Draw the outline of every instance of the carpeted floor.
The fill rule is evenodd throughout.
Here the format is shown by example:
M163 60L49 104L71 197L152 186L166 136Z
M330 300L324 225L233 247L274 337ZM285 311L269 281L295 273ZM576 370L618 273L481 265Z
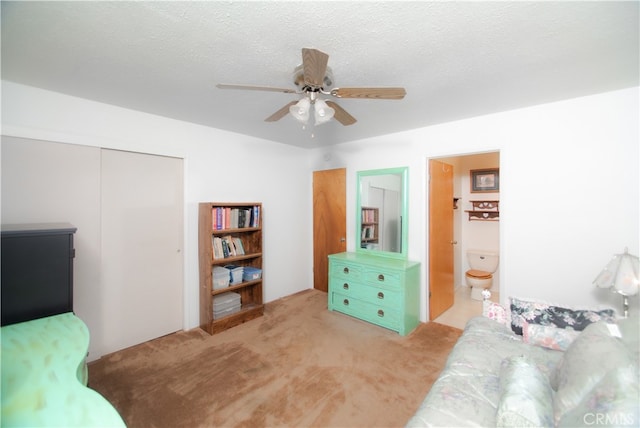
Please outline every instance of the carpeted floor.
M316 290L307 290L266 305L264 316L211 337L199 329L169 335L107 356L89 365L89 386L102 394L114 405L130 428L144 427L402 427L413 414L443 367L449 352L461 334L460 330L432 322L421 325L407 337L336 312L327 311L327 294Z

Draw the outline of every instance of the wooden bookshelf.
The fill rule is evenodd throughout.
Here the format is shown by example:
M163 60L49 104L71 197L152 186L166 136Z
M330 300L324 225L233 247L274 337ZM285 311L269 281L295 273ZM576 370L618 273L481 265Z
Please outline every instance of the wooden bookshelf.
M379 231L379 209L370 207L361 207L361 246L365 248L367 244L376 244L380 241L378 237Z
M210 334L214 334L263 315L263 277L230 285L225 288L214 290L212 269L216 266L225 266L229 265L254 267L262 270L262 224L263 216L261 203L229 203L201 202L199 206L199 256L200 278L200 327ZM213 319L213 297L230 291L238 293L241 299L241 306L240 311L218 319ZM229 237L240 239L242 244L243 254L215 251L214 242L216 238L224 239ZM248 210L252 213L249 222L240 226L227 218L239 218L232 214L232 210ZM224 210L224 214L220 215L220 210Z

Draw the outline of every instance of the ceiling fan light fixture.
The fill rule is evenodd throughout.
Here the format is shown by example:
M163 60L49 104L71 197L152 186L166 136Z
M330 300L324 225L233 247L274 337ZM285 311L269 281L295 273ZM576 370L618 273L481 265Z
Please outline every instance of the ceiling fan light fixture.
M315 121L313 125L320 125L328 122L333 118L342 125L347 126L352 125L358 121L334 101L325 101L317 98L322 95L338 98L350 98L399 100L405 98L406 90L401 87L355 87L331 88L334 82L332 70L328 65L328 55L316 49L308 48L302 48L302 64L295 68L293 78L296 89L237 84L216 84L219 89L239 89L261 91L279 92L301 96L299 100L290 102L265 119L266 122L275 122L290 114L306 128L309 120L312 106Z
M290 114L297 120L302 123L307 123L309 119L310 103L308 98L304 97L297 103L289 108Z
M324 124L332 119L335 113L335 110L327 105L326 102L321 99L316 99L314 106L314 110L315 124L318 125Z

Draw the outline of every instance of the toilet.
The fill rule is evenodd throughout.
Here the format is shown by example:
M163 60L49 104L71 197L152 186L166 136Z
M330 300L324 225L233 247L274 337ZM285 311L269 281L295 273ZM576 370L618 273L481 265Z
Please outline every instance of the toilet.
M492 274L497 270L499 255L497 252L481 250L467 250L467 257L470 269L466 272L465 277L466 283L471 289L471 298L477 300L482 300L482 290L492 288L493 278Z

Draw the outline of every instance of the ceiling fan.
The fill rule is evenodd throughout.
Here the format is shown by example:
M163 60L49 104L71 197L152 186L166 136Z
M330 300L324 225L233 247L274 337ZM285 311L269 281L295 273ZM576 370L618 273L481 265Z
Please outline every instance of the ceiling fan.
M336 103L330 100L324 101L319 95L324 95L339 98L397 99L402 99L406 94L405 89L400 87L374 88L330 88L333 84L333 77L331 69L327 66L329 55L316 49L302 48L302 64L295 68L293 78L296 89L235 84L216 84L219 89L236 89L279 92L302 95L298 101L292 101L265 119L268 123L279 120L289 113L300 122L307 123L309 119L310 111L313 106L316 126L327 122L333 117L344 126L355 124L357 120Z

